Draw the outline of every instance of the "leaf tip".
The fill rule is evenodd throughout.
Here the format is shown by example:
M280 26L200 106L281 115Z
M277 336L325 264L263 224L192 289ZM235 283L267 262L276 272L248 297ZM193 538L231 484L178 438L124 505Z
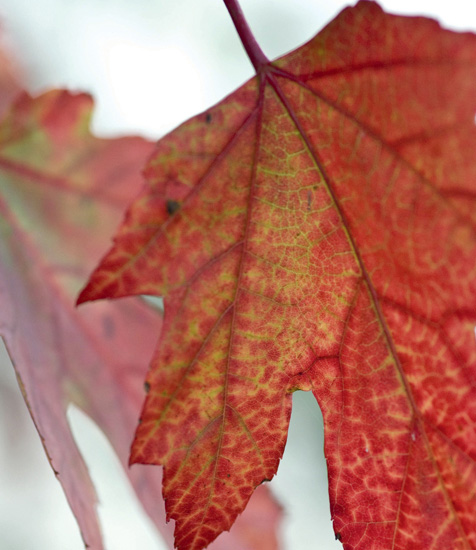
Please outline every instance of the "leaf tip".
M95 285L91 284L91 281L89 281L79 294L76 301L76 307L86 302L98 300L102 298L107 298L99 290L99 292L95 289Z

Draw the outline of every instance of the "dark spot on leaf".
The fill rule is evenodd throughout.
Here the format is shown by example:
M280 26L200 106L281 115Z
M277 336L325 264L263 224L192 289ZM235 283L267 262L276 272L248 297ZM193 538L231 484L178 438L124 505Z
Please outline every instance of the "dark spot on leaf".
M231 475L232 474L227 474L228 479Z
M144 384L144 389L147 395L149 393L150 389L150 384L146 381Z
M111 339L114 337L115 333L115 325L114 321L112 317L108 315L107 315L103 317L103 328L104 334L107 339Z
M342 539L341 535L338 531L335 535L335 540L341 541Z
M212 121L212 117L211 113L206 113L205 118L206 123L208 124Z
M180 207L180 203L174 200L167 200L166 204L166 208L169 215L171 215L178 211Z

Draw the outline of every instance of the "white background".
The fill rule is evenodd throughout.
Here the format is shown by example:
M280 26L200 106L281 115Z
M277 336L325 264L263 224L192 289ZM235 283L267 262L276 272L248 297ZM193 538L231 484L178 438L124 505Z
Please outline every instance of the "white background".
M153 138L158 138L189 117L219 100L252 75L252 70L221 0L1 0L0 11L7 43L20 61L31 91L41 91L49 87L66 87L92 92L96 99L95 131L102 135L137 133ZM0 361L0 549L5 550L82 550L83 546L77 528L58 483L54 477L20 395L11 366L4 356ZM342 546L334 540L329 513L321 414L311 395L297 392L288 445L277 477L269 484L286 510L283 534L283 550L339 550ZM132 495L107 443L91 422L77 411L71 411L70 418L97 487L107 550L150 550L162 548L160 541ZM260 44L270 59L293 49L311 37L347 4L336 0L242 0L241 4ZM476 6L468 0L424 1L387 0L382 3L388 11L435 16L447 26L465 30L476 29Z

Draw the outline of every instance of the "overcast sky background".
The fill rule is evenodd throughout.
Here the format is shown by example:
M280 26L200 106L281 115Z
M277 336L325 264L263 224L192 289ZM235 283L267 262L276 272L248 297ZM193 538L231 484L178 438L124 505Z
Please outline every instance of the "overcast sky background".
M214 103L252 76L252 70L221 0L35 0L0 0L0 9L5 41L20 62L31 91L38 92L51 87L64 87L91 92L97 101L93 129L101 135L137 133L156 139L186 119ZM83 550L83 544L60 487L53 475L21 397L9 362L4 356L0 363L0 548L7 550ZM335 542L330 521L323 444L322 417L311 396L299 392L295 395L296 409L293 413L289 441L278 475L270 485L287 511L282 550L339 550L341 543ZM160 541L135 500L107 444L92 423L77 411L71 411L73 426L97 487L101 503L99 511L103 523L107 550L156 550L161 548ZM259 42L269 58L279 56L307 41L347 4L336 0L242 0L242 7ZM408 14L424 14L438 18L447 27L465 30L476 30L476 4L467 0L438 1L424 0L387 0L381 3L389 11Z

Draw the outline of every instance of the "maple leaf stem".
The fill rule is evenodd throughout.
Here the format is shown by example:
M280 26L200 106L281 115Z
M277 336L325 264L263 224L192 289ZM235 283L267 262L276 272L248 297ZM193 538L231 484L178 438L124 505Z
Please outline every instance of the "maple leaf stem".
M262 71L265 66L269 64L269 61L261 49L254 36L247 22L240 6L238 0L223 0L229 12L238 34L247 54L255 69L258 74Z

